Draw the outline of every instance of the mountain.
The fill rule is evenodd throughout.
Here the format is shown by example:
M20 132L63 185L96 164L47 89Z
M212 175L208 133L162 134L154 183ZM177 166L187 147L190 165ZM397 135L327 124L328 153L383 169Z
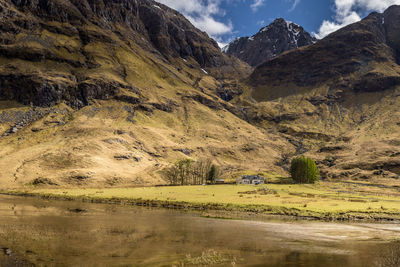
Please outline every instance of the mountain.
M258 111L254 113L253 120L262 122L272 121L281 133L297 137L298 153L306 153L319 160L322 171L326 177L346 177L363 179L376 176L393 177L398 178L400 171L399 144L400 140L399 129L400 123L398 119L400 102L400 37L399 33L400 17L400 6L392 6L383 13L372 13L361 21L343 28L312 45L289 51L258 66L246 81L251 90L250 95L259 102Z
M388 183L400 176L400 110L399 60L400 43L399 38L400 6L393 6L382 14L374 13L360 22L348 26L313 44L287 51L256 67L253 72L250 66L235 57L222 53L215 42L176 11L150 0L0 0L0 187L15 188L36 186L85 187L131 186L165 184L164 169L181 159L211 159L220 166L226 177L235 177L244 173L268 173L272 175L286 175L291 158L304 154L316 159L323 179L387 179ZM298 31L295 25L280 21L287 30Z
M323 84L330 86L330 91L341 90L358 92L359 91L369 92L380 91L391 88L399 83L399 47L397 27L399 7L393 6L383 14L373 13L359 23L355 23L332 34L315 44L310 46L289 52L259 66L250 77L250 84L258 88L255 92L259 99L271 99L295 93L298 88L314 87ZM276 86L285 88L282 90L273 90Z
M133 1L99 1L55 0L35 1L1 0L0 5L1 19L0 54L4 60L0 70L1 98L39 106L49 106L63 100L76 107L82 107L91 99L98 98L102 99L116 95L122 89L133 92L132 79L138 85L137 76L141 69L132 69L131 65L137 60L143 60L137 57L139 48L144 50L165 64L175 64L176 58L187 62L179 62L200 70L205 69L216 76L221 77L229 73L234 73L240 76L248 72L247 67L220 53L217 43L194 27L179 13L167 7L152 1L137 0Z
M269 25L263 28L256 34L250 37L241 37L232 42L223 49L226 54L234 56L254 67L279 55L286 51L309 45L315 43L316 39L313 37L300 26L292 22L279 18L278 18Z
M0 147L0 187L47 186L87 186L96 187L164 184L163 169L184 158L210 158L227 172L269 170L284 173L274 162L280 158L280 147L290 146L285 139L254 126L247 122L242 108L228 101L243 93L239 80L248 76L252 68L236 58L223 54L216 43L205 33L197 29L181 14L159 3L148 0L0 0Z

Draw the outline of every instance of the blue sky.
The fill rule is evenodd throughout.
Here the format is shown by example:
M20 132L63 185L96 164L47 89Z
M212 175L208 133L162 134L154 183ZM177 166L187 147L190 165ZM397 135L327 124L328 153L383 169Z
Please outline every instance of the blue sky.
M220 7L225 10L226 14L217 16L218 20L223 21L227 23L231 22L233 26L233 31L225 36L220 37L230 38L238 36L250 36L256 33L263 26L267 25L277 18L281 17L294 22L302 26L309 32L317 32L323 20L332 16L332 4L330 0L326 0L280 1L267 1L257 8L252 8L248 1L239 1L232 3L223 2Z
M373 11L383 12L389 6L395 4L400 4L400 0L155 0L179 11L184 15L197 27L206 32L222 46L227 43L238 37L254 35L262 27L267 25L277 18L282 17L287 20L292 21L302 26L309 32L314 34L318 38L323 38L328 34L344 26L358 21Z

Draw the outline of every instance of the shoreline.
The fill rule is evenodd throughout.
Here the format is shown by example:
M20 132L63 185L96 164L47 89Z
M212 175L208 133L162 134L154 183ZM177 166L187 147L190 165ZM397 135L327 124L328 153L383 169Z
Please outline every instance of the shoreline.
M273 206L264 204L262 205L250 205L248 204L240 205L232 203L215 203L211 202L205 203L198 203L183 201L160 200L154 199L114 197L103 197L60 195L59 194L12 191L0 191L0 195L20 197L31 197L45 200L66 201L73 201L85 203L119 205L166 209L179 210L189 212L205 212L201 216L203 217L221 219L252 218L258 216L268 216L288 218L296 220L304 220L328 222L371 222L400 223L400 214L387 213L383 212L343 212L339 213L325 212L319 212L307 210L305 211L298 209ZM237 217L231 215L233 211Z

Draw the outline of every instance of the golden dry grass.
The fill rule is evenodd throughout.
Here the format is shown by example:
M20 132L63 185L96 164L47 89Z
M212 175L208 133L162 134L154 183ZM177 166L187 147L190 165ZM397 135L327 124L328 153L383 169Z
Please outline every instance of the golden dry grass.
M232 114L223 110L216 113L212 110L194 101L184 103L184 107L179 107L172 113L155 110L153 114L142 112L129 113L130 105L115 101L100 101L77 112L60 105L59 110L69 109L67 114L51 114L13 135L0 139L1 149L0 154L1 188L14 188L28 186L36 179L48 179L63 187L78 186L86 187L101 186L126 186L164 184L160 171L171 163L187 157L194 159L210 158L217 164L223 167L227 173L239 171L274 171L284 173L279 167L273 166L280 156L279 151L285 147L285 142L278 137L267 133L239 119ZM117 160L115 156L132 155L130 160ZM188 156L178 150L188 149L193 152ZM42 129L38 132L32 132L33 128ZM60 125L52 122L62 122L66 125ZM252 145L251 149L247 149L248 143Z

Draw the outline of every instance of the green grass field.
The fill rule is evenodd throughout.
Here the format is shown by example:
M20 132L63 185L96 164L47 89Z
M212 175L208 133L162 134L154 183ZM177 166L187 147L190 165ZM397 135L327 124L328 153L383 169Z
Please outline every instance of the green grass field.
M4 193L20 195L31 195L54 199L78 199L83 201L120 203L190 209L205 210L241 211L259 213L308 217L319 219L338 219L383 220L400 219L400 192L396 186L383 188L369 184L339 182L341 183L323 182L313 185L290 185L270 184L257 186L245 185L186 186L166 187L120 188L94 189L35 189L23 191L9 191Z

